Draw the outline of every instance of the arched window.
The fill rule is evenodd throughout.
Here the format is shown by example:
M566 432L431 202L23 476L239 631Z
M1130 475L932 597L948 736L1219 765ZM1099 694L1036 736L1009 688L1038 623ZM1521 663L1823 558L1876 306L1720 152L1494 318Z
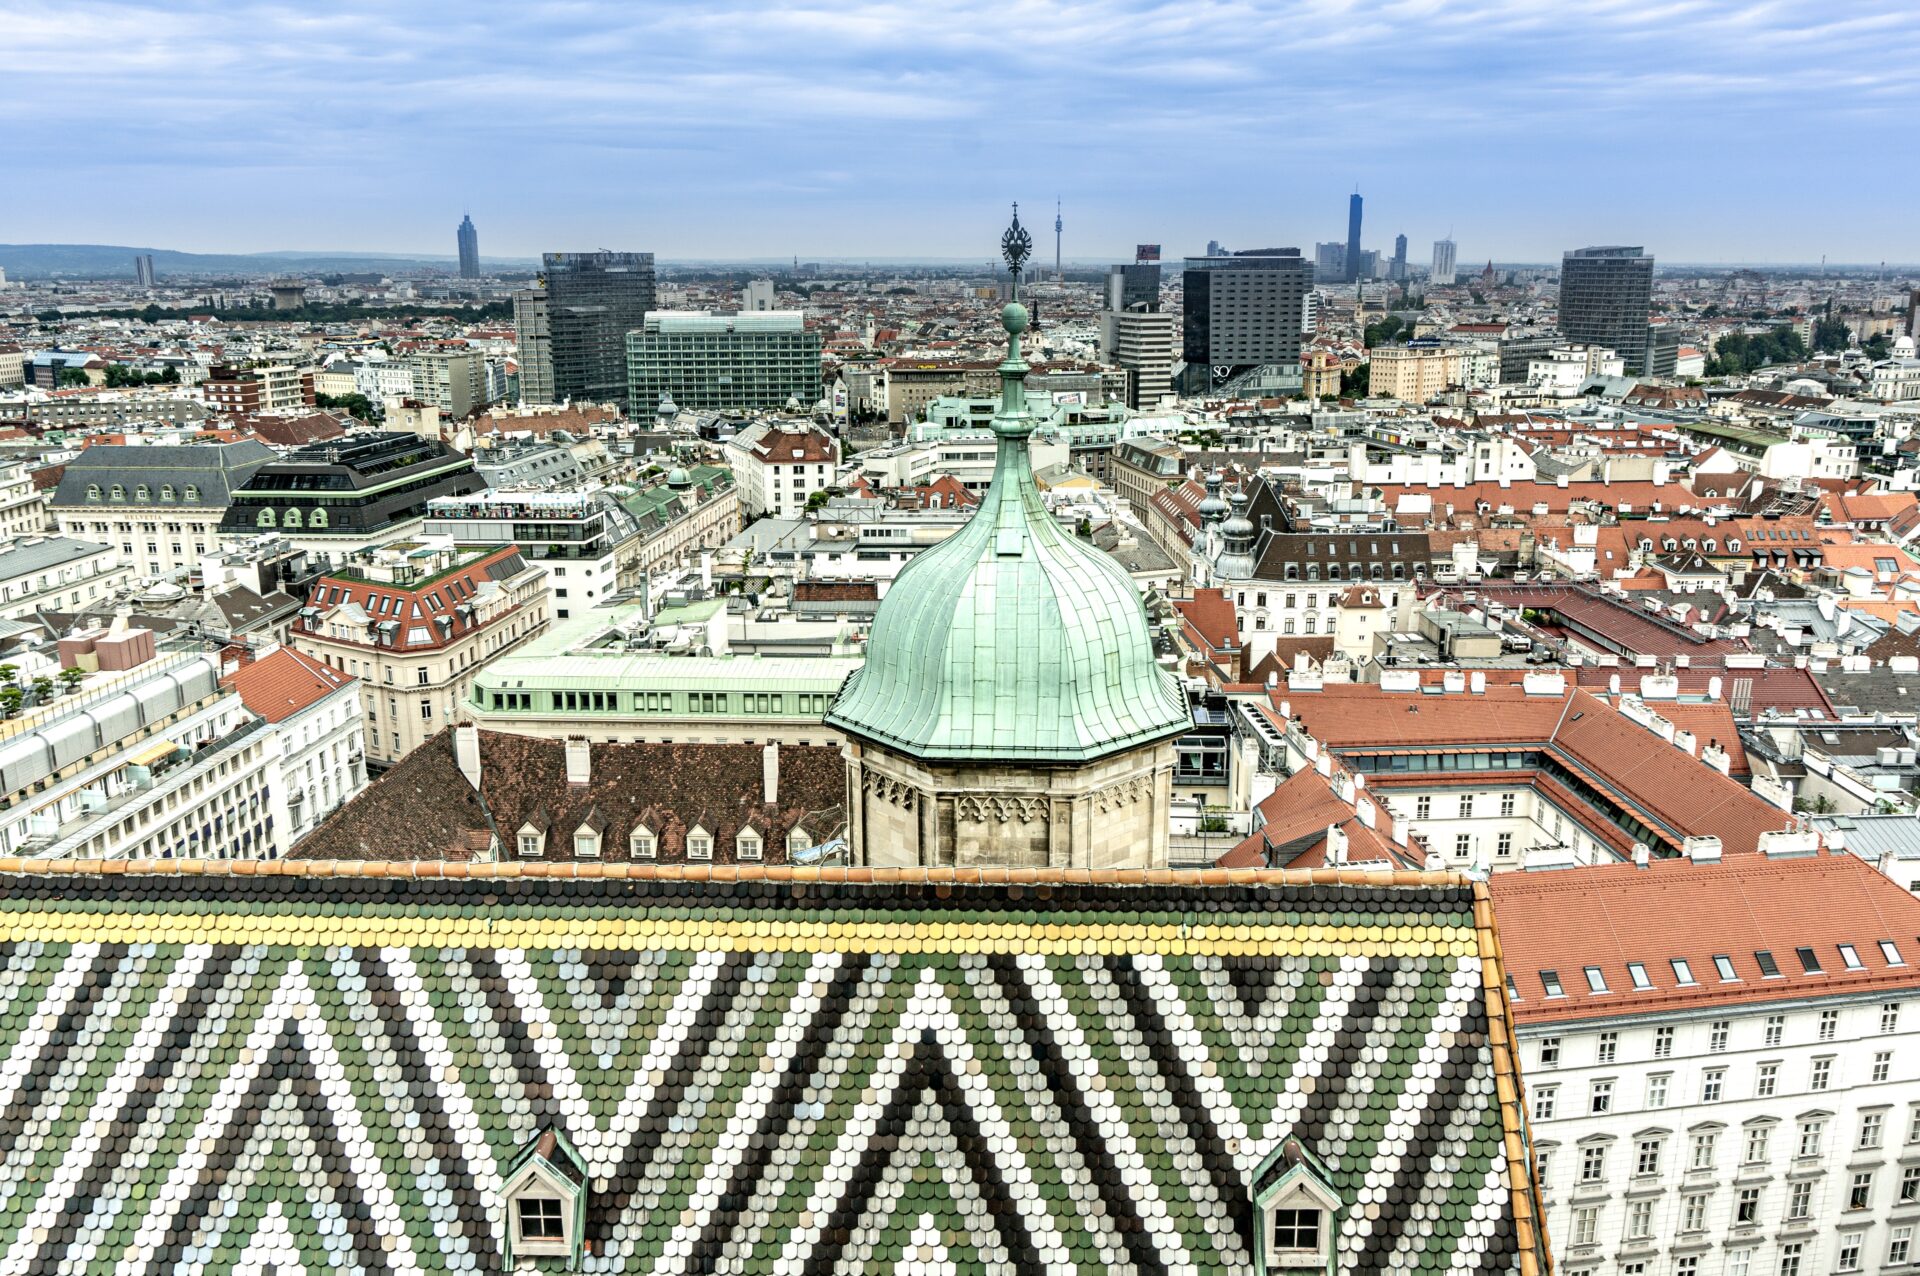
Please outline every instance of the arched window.
M170 484L163 484L161 487L161 500L164 502L173 502L175 499L175 488Z
M190 503L198 502L199 498L199 491L196 485L189 484L184 488L185 500Z
M326 510L317 508L309 512L307 522L308 528L326 528L328 524L328 516Z
M256 519L256 525L260 527L274 527L276 523L275 512L270 508L262 508L258 513Z
M302 525L302 518L301 511L296 508L289 508L282 517L282 526L291 529L299 529Z
M140 502L145 503L150 501L150 490L147 484L139 484L136 488L136 500Z
M111 490L111 500L116 503L124 503L126 498L124 485L118 484L113 484Z
M90 484L87 489L86 498L88 501L97 502L101 499L102 492L100 486L96 484Z

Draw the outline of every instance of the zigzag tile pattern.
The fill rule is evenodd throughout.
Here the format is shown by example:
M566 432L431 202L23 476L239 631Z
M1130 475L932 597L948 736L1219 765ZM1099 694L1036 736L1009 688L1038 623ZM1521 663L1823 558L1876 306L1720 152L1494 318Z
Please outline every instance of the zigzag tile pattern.
M1497 1272L1518 1268L1514 1198L1490 1053L1487 990L1468 888L904 887L689 883L0 877L0 1273L423 1276L501 1271L500 1168L547 1123L564 1128L592 1172L585 1271L644 1273L1006 1272L1191 1274L1250 1271L1253 1223L1245 1183L1261 1158L1291 1132L1323 1158L1346 1205L1336 1232L1340 1272Z

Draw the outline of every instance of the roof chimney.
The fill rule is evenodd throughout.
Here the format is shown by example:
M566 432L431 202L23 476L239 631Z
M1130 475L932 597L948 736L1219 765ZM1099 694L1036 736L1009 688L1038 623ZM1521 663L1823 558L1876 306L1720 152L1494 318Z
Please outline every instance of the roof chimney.
M455 726L453 734L454 748L458 769L476 793L480 791L482 778L481 757L477 726L471 723L463 723Z
M585 785L590 782L591 774L590 744L587 738L570 736L565 741L565 757L566 777L569 785Z
M778 800L779 775L780 769L778 742L770 742L763 748L763 803L767 805L776 805Z
M1651 858L1649 845L1643 842L1636 842L1632 853L1634 866L1639 869L1647 869Z

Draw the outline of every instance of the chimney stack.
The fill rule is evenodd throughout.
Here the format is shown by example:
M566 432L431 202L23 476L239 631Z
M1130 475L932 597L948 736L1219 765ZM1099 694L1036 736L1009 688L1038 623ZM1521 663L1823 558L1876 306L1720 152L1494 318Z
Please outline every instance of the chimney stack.
M471 723L461 723L454 728L453 737L457 765L461 773L476 793L480 791L482 778L481 757L477 726Z
M570 736L564 741L566 778L569 785L587 785L591 778L591 765L590 744L587 738Z
M763 748L763 803L770 806L777 805L780 767L779 756L779 747L777 742L770 742Z

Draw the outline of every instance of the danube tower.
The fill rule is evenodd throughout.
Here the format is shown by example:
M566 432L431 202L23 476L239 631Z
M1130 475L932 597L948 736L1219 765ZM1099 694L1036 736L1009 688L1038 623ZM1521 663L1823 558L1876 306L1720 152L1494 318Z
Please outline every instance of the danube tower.
M1055 223L1056 239L1056 267L1055 278L1056 282L1063 281L1061 254L1061 236L1063 228L1060 206L1060 202L1057 198Z

